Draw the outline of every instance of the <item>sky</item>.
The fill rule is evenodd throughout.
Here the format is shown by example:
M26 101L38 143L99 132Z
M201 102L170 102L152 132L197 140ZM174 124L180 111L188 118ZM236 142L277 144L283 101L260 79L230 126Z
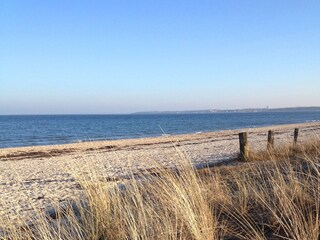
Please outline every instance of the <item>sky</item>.
M135 0L85 1L1 0L0 5L0 114L111 114L147 111L214 109L224 109L258 107L320 106L320 1L282 0L255 1L219 0L202 1L176 0L143 1Z

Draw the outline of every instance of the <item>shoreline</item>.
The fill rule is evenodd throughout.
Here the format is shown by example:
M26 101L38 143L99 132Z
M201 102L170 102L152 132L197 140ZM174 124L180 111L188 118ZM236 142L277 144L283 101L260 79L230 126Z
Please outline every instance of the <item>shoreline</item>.
M245 128L233 129L219 130L215 131L203 132L180 134L176 134L172 135L170 134L158 136L135 138L129 138L109 140L86 141L73 143L57 144L44 145L26 146L16 147L0 148L0 161L4 159L5 155L10 155L16 152L22 153L23 152L33 152L37 151L48 152L49 155L51 150L55 157L61 150L61 153L80 151L84 151L97 150L102 147L109 148L114 150L118 150L122 147L126 147L130 145L134 146L137 145L145 145L167 143L173 141L181 141L202 139L202 138L215 136L219 137L222 135L228 134L228 135L237 133L241 131L246 131L249 133L253 133L262 131L267 129L270 130L286 130L297 127L303 128L320 127L320 121L310 122L292 124L268 125L268 126Z
M47 142L39 142L34 145L9 146L3 145L5 146L0 146L0 151L10 149L23 149L47 147L58 148L61 146L67 146L91 143L110 142L126 140L145 139L149 139L160 138L164 136L171 136L175 137L187 135L202 134L219 132L226 131L233 131L245 129L257 129L267 127L276 127L293 125L310 124L315 124L320 123L320 120L305 120L307 121L295 123L273 124L258 125L258 126L254 125L252 126L221 129L211 130L198 131L183 133L172 134L168 133L158 134L152 134L148 136L140 135L130 137L108 138L110 139L104 138L97 139L95 140L91 140L87 138L81 139L71 139L66 141L62 143L56 142L57 143L51 142L53 143ZM50 139L47 140L50 141ZM4 141L6 140L1 140Z

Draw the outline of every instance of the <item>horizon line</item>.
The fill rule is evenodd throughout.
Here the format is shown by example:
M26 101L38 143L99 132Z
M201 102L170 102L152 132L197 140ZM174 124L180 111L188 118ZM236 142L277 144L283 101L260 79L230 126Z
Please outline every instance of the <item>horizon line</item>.
M18 114L20 113L14 114L0 114L0 116L37 116L68 115L132 115L137 114L164 113L175 113L184 112L188 112L215 111L231 111L252 110L267 110L284 109L288 109L309 108L320 108L320 104L319 106L314 105L312 106L305 106L283 107L257 107L235 108L222 109L218 108L204 109L182 110L156 110L144 111L140 111L125 113L34 113ZM220 113L218 112L211 112L214 113Z

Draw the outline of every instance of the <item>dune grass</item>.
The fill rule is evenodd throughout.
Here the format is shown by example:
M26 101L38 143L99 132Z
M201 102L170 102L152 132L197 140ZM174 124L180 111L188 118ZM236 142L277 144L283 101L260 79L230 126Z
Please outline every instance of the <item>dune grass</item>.
M220 239L281 239L314 240L319 239L320 225L320 141L316 139L293 148L289 146L282 146L274 150L256 153L252 152L247 162L207 169L195 170L185 157L181 157L174 169L169 169L159 166L151 171L140 174L132 173L131 177L124 183L112 182L102 178L91 169L91 174L86 175L74 174L84 191L84 197L80 200L75 200L69 205L62 209L57 207L55 219L50 218L42 211L38 210L31 223L18 227L18 223L9 216L0 220L0 235L5 239L90 239L94 240L111 239L193 239L197 240Z

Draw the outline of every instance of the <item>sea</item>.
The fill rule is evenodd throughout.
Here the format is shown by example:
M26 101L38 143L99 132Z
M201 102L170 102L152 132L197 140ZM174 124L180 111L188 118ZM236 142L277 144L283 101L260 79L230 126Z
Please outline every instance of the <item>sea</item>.
M215 131L259 127L273 125L313 122L320 121L320 111L301 111L275 112L270 111L266 112L246 112L190 114L139 114L117 115L0 115L0 148L59 144L63 144L88 141L107 140L150 137L156 136L206 132Z

